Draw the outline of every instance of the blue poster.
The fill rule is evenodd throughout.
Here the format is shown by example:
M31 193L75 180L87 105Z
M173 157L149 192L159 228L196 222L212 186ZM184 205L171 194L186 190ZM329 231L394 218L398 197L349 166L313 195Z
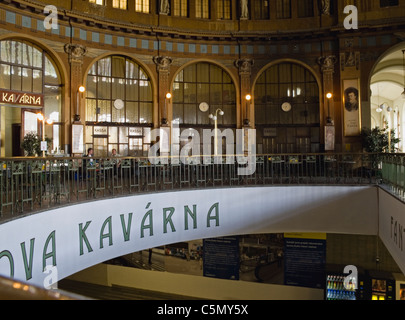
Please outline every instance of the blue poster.
M284 243L284 281L285 285L299 286L304 287L317 288L321 289L325 287L325 275L326 253L326 234L303 234L298 233L294 234L285 234Z
M203 276L224 279L239 280L239 237L235 236L233 237L225 237L209 239L203 239Z

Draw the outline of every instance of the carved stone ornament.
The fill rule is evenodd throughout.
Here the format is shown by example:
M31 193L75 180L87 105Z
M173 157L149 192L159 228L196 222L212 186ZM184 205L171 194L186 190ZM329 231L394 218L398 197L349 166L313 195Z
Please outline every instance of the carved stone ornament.
M325 15L330 15L330 0L324 0L320 1L322 2L322 14Z
M251 69L254 64L254 60L245 58L246 59L240 59L235 61L235 65L239 70L239 74L242 75L250 75L251 73Z
M337 61L337 60L336 56L332 55L330 56L325 56L318 58L318 64L320 64L322 72L334 72L334 66Z
M159 14L168 15L170 12L170 7L169 0L160 0L160 7Z
M69 55L69 62L79 62L81 63L83 58L86 54L87 52L87 48L84 46L79 44L75 44L67 43L69 44L65 44L64 48L65 52Z
M160 72L169 72L170 67L173 61L172 58L165 56L155 56L153 59L153 60L157 67L157 71Z

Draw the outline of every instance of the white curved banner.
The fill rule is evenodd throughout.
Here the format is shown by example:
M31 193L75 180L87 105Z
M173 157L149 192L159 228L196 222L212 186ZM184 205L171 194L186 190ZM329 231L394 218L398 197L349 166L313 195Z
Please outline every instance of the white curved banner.
M315 232L376 235L378 226L377 187L323 186L304 186L302 187L264 187L226 188L146 194L87 202L42 212L17 219L0 225L0 274L33 284L46 287L55 282L79 271L112 258L141 250L177 242L231 235L292 232Z

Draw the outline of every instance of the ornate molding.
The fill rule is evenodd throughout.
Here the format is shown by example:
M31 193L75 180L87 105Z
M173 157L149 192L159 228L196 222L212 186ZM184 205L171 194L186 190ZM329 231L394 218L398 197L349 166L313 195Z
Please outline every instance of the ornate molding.
M169 57L165 56L155 56L154 58L153 56L153 61L156 65L157 66L157 70L160 74L160 72L164 72L168 73L170 71L170 67L173 62L173 59Z
M336 64L337 60L336 56L332 55L328 56L323 56L318 58L318 63L321 67L321 70L324 74L325 72L329 72L333 73L334 71L334 65Z
M160 5L159 14L166 15L170 14L170 5L168 0L160 0Z
M235 61L235 65L237 69L238 67L239 73L239 75L251 75L251 71L252 67L254 64L254 60L246 58L242 59L239 59Z
M69 44L65 44L64 48L65 52L69 55L69 61L70 63L74 62L81 63L83 62L83 58L86 54L87 52L87 48L84 46L79 44L75 44L67 43Z

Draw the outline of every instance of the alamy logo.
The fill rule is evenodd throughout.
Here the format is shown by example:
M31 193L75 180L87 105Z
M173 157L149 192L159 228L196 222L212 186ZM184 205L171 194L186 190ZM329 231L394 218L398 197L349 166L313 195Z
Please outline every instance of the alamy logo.
M43 285L43 287L48 290L51 289L57 289L58 275L57 267L52 265L47 265L44 270L43 272L48 275L44 278Z
M47 14L48 14L45 18L43 22L44 26L44 28L48 30L53 29L58 29L58 14L57 7L52 5L47 5L44 9L44 13Z
M348 290L357 290L358 288L358 271L356 266L352 265L348 265L344 268L343 273L349 275L345 276L343 284L345 289Z

